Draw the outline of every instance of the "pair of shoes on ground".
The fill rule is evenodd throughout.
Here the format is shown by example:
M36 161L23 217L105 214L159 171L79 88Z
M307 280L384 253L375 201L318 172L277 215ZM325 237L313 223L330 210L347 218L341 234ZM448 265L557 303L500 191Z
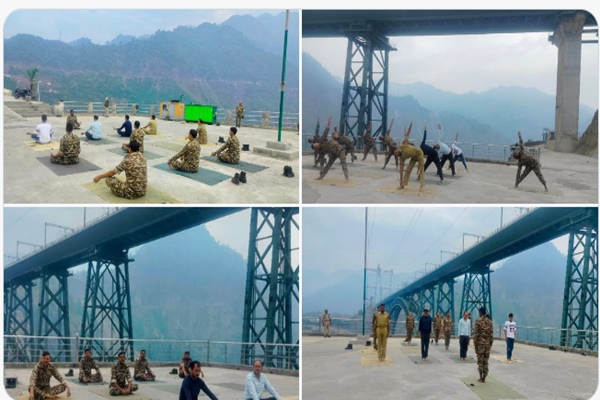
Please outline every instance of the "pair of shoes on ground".
M295 175L293 171L291 166L284 166L283 175L290 178L294 177Z
M240 181L242 183L247 183L246 174L246 172L244 171L239 172L241 173L235 173L235 174L231 180L234 184L239 185Z

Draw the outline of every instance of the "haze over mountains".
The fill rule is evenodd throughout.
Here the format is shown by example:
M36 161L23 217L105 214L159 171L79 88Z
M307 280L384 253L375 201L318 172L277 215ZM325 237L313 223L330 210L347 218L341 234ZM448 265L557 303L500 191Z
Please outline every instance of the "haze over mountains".
M279 110L285 19L285 12L276 15L264 14L260 16L235 16L220 24L204 23L198 26L181 26L171 31L158 31L149 36L132 37L120 35L104 45L97 45L84 38L68 43L22 34L4 40L4 57L5 88L14 89L18 79L20 87L28 84L27 69L39 68L37 77L41 82L42 100L53 104L59 100L84 101L103 101L106 96L121 102L152 104L181 98L184 103L208 104L231 109L242 99L248 110ZM291 12L289 27L286 72L285 111L299 112L299 13Z
M389 83L388 111L389 119L397 118L391 135L397 139L402 135L402 126L407 125L413 120L421 129L425 120L429 123L429 132L437 130L437 124L441 122L445 132L444 141L453 141L456 133L460 133L459 140L463 142L509 144L517 142L517 130L521 131L525 140L541 140L544 128L554 129L555 97L533 88L511 87L499 87L480 93L457 94L440 90L430 85L418 82L410 84ZM304 134L313 134L317 118L324 122L330 114L336 125L339 120L342 92L342 82L331 74L317 61L307 53L303 53L302 63L303 83L303 109L302 113L303 129ZM592 120L595 110L580 104L579 133L583 133ZM420 138L423 132L414 130L412 138Z

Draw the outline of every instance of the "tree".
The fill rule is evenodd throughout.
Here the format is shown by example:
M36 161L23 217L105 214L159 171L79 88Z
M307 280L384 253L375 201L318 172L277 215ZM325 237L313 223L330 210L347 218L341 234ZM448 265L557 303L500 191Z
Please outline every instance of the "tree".
M36 68L32 68L34 69L27 69L26 71L29 77L30 83L30 92L33 93L33 90L36 74L40 71Z

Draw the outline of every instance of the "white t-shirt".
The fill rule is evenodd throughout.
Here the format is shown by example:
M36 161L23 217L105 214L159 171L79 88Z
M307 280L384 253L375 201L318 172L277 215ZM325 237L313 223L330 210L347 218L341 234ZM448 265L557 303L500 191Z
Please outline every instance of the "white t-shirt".
M42 123L37 126L35 130L36 134L38 135L40 139L39 138L40 143L50 143L51 141L51 136L53 133L53 129L52 125L46 122L47 123Z
M451 146L451 147L453 154L458 155L462 154L462 150L457 146L457 142L454 142Z
M504 327L504 331L506 331L506 334L507 338L511 338L514 339L515 337L515 333L517 329L516 324L515 322L506 321Z

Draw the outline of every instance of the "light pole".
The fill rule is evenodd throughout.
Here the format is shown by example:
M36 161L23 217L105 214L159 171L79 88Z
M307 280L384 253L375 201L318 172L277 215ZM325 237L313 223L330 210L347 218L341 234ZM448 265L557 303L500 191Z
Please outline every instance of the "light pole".
M38 102L41 102L40 85L40 82L38 79L37 84L37 92Z

